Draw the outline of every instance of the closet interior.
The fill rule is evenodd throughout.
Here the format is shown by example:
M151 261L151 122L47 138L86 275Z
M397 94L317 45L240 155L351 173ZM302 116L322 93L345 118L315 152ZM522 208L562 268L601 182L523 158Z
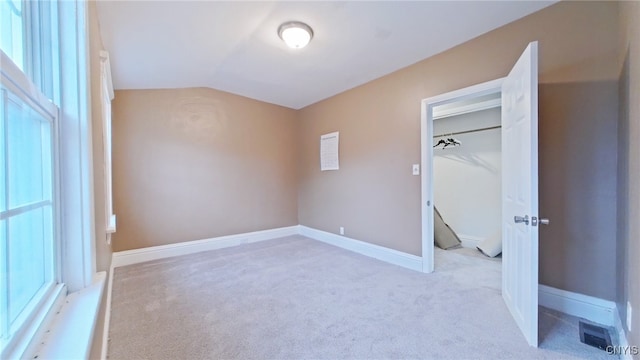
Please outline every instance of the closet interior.
M434 237L436 245L441 248L469 255L492 259L501 259L501 161L501 105L500 92L467 100L444 104L433 108L433 147L434 213Z

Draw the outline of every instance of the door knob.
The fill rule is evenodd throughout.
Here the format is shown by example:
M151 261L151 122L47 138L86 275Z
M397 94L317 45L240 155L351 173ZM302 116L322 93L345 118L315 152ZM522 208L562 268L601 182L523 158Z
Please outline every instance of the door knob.
M514 222L517 223L525 223L525 225L528 225L529 223L529 219L528 215L523 216L525 217L518 216L514 216Z
M547 225L550 223L549 219L545 218L541 218L539 219L536 217L532 217L532 226L537 226L539 222L542 225Z

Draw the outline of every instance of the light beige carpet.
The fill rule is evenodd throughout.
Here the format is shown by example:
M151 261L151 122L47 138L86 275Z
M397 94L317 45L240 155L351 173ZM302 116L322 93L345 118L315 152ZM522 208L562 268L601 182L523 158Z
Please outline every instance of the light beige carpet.
M477 248L473 248L459 247L461 248L450 249L446 251L451 252L462 254L460 255L462 255L475 257L490 261L501 262L502 260L502 256L500 253L498 256L494 257L489 257L485 255L479 250Z
M543 309L540 316L541 346L537 349L528 346L509 314L500 295L499 263L471 257L437 251L436 273L424 274L395 266L299 236L285 238L117 268L114 274L108 353L108 359L480 359L544 359L614 359L603 351L579 343L578 319Z

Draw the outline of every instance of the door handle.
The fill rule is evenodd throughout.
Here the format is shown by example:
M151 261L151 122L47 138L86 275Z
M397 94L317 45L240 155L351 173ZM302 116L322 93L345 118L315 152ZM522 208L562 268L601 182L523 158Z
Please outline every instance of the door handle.
M532 226L537 226L538 224L538 223L542 225L547 225L550 223L549 219L545 218L542 218L538 219L538 218L534 216L531 220L532 220Z
M525 217L518 216L514 216L514 222L517 223L525 223L525 225L528 225L529 223L529 219L528 215L523 216Z

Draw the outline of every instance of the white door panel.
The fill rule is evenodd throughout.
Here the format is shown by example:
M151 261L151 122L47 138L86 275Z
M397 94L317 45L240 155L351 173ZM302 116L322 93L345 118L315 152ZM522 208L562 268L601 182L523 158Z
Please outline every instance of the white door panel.
M502 294L505 302L528 342L532 346L538 346L538 228L533 220L538 218L538 123L537 46L537 42L532 42L526 49L505 80L502 87L502 139L503 173L503 279ZM524 217L524 221L515 223L514 216Z

